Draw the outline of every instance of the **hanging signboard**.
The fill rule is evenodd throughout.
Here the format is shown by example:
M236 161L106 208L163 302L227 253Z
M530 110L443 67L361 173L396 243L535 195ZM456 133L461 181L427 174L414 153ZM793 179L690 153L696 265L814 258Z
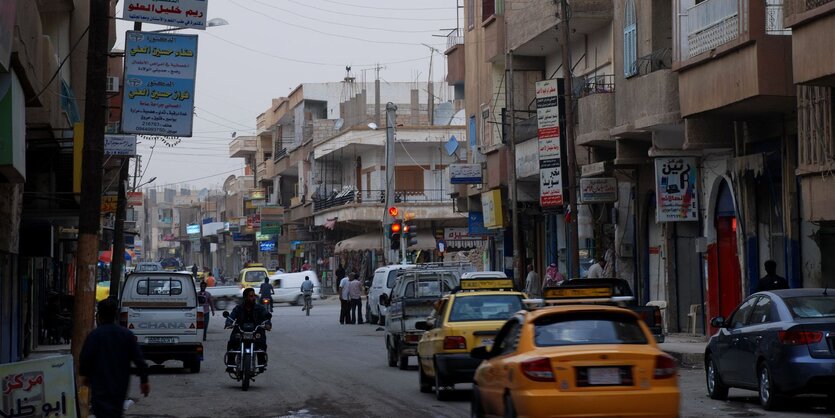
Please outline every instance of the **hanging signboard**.
M102 214L107 213L112 213L116 212L117 208L118 197L114 195L106 195L102 196L100 209Z
M128 207L134 207L143 205L143 192L127 192L127 201Z
M206 29L207 0L124 0L123 17L127 20L184 28L201 29Z
M601 178L580 178L580 189L579 202L584 204L601 203L609 203L618 201L617 178L599 177Z
M656 195L657 200L656 213L656 222L698 221L697 178L697 159L693 157L661 157L655 159Z
M501 228L504 224L502 208L501 189L496 189L481 194L481 199L483 211L483 221L484 227L490 229Z
M0 364L0 385L3 389L0 399L0 417L79 417L77 405L73 360L72 355L56 355L40 359Z
M192 133L197 47L197 35L179 35L132 31L127 31L125 43L125 84L123 97L122 130L127 133L139 134L190 137Z
M269 235L281 235L281 229L282 223L279 221L275 221L261 220L261 233Z
M115 156L136 156L136 148L137 140L136 135L120 135L106 134L104 138L104 155Z
M543 208L563 206L562 186L559 108L558 102L559 98L557 80L544 80L536 83L536 101L539 151L540 185L540 204Z
M482 172L482 168L481 164L450 164L449 168L450 184L483 184Z

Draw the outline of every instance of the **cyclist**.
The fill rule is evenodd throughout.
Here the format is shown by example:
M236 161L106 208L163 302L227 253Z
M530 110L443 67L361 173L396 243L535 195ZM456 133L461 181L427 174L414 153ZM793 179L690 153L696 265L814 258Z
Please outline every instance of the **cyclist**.
M312 295L314 287L314 283L310 280L309 276L305 276L305 280L301 283L300 289L304 296L305 302L305 306L302 310L304 311L305 309L312 308Z

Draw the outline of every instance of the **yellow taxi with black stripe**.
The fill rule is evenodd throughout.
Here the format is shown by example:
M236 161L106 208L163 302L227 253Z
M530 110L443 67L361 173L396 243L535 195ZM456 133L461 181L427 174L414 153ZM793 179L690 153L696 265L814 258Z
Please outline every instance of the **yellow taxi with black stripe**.
M420 329L426 330L418 344L419 383L421 392L430 393L433 388L438 399L443 400L456 383L470 383L480 360L471 357L469 353L473 348L482 346L489 347L499 329L511 315L523 308L524 294L513 290L513 282L501 272L483 272L462 276L460 283L460 289L436 302L435 310L427 321L420 321L415 325Z
M658 348L650 330L637 314L627 309L598 303L617 302L621 297L614 297L612 289L577 286L544 289L545 299L535 301L539 307L515 313L500 329L491 348L479 347L470 352L473 357L483 361L477 369L473 381L472 416L539 417L599 417L608 416L631 417L676 417L679 412L679 392L676 361Z

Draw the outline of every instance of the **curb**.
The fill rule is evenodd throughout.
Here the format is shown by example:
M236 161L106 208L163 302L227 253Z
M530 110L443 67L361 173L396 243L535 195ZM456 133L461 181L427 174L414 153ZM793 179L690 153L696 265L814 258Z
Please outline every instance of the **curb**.
M700 353L686 353L667 351L666 353L670 355L675 358L678 362L680 368L695 369L701 369L703 366L703 361L704 355Z

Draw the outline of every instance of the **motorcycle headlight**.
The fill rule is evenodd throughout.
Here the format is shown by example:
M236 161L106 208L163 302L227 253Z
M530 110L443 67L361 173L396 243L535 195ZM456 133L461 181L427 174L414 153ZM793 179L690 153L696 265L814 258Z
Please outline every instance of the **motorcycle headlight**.
M260 333L256 333L255 335L255 339L260 339L262 338L262 334Z

